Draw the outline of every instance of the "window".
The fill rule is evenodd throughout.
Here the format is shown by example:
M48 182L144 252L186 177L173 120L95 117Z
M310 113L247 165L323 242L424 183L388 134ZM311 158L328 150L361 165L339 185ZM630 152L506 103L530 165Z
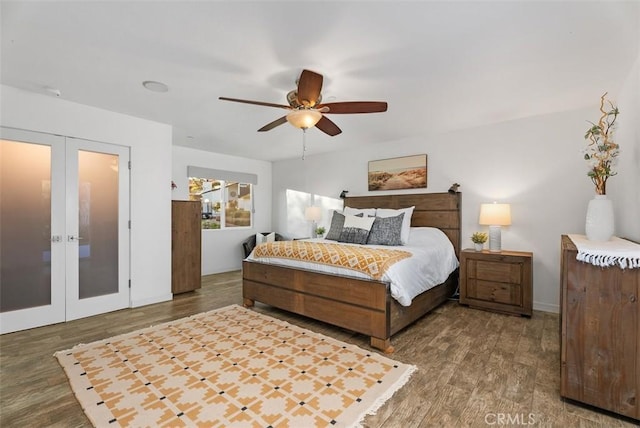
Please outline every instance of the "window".
M286 189L287 218L287 235L294 237L307 237L314 236L315 228L321 226L328 230L330 226L333 213L333 210L343 211L343 200L341 199L298 191L291 189ZM321 207L322 217L315 225L304 219L305 208L313 205Z
M211 169L193 166L187 166L187 172L189 179L189 199L200 201L202 205L202 229L251 228L254 211L252 191L257 182L257 175L253 174Z

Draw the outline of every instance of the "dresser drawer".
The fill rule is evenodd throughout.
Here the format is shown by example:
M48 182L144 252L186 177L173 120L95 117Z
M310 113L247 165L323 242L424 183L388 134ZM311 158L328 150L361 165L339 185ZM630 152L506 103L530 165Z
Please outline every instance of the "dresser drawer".
M521 284L522 282L523 263L513 263L497 262L481 260L467 260L468 265L467 267L469 274L469 278L474 278L480 280L516 284Z

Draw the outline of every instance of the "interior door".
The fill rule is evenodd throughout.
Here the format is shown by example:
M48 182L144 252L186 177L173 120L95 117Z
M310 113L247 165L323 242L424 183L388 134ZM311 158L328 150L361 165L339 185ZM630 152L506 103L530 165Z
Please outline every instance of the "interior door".
M65 227L64 137L4 128L0 128L0 334L65 321L65 247L61 234Z
M130 298L129 287L129 151L126 147L66 137L66 153L66 242L66 319L71 320L128 307Z
M126 147L46 134L1 128L0 161L0 333L6 333L88 316L129 307L129 151Z

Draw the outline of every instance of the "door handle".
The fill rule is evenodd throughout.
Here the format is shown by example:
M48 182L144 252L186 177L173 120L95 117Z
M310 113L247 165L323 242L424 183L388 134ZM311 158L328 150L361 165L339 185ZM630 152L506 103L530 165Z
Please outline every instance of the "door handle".
M71 242L79 241L79 240L83 239L82 237L78 236L69 235L68 237L68 241Z

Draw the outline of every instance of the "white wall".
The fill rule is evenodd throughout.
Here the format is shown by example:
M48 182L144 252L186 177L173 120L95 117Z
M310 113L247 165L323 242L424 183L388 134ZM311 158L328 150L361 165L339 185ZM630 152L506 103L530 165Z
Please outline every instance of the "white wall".
M1 109L0 124L4 126L75 137L130 147L130 154L132 163L130 205L132 226L131 235L131 306L134 307L171 299L171 224L170 213L171 147L172 131L171 126L137 118L26 91L2 85L1 90Z
M607 194L614 202L614 207L616 230L616 235L640 242L640 54L616 99L620 112L618 119L619 123L614 135L614 141L619 144L621 151L617 168L619 174L607 180Z
M187 166L193 166L239 172L258 174L258 184L253 187L254 204L253 227L249 228L214 230L203 230L202 237L202 274L204 275L241 269L243 254L241 248L241 242L249 236L258 232L266 232L271 231L272 217L272 201L271 197L272 187L272 166L271 162L262 161L220 154L177 146L173 146L172 178L178 187L172 191L172 199L179 200L188 200L188 187Z
M479 205L494 200L511 203L513 225L502 229L502 248L534 252L534 309L556 312L559 310L560 250L560 235L571 233L583 233L587 203L594 194L594 188L586 173L586 165L580 152L584 147L584 134L588 125L587 120L598 120L598 96L592 107L575 111L557 113L441 135L407 139L372 146L367 149L312 156L303 161L298 159L275 162L273 167L274 225L277 231L286 230L286 220L284 193L287 188L335 197L345 188L351 196L384 193L367 191L367 161L372 160L424 153L428 155L428 192L445 192L453 182L461 183L462 201L462 227L463 247L471 247L470 234L487 228L478 224ZM629 216L638 220L638 209L626 201L618 201L620 210L630 209ZM626 226L621 225L618 235L627 234ZM347 132L336 138L349 138ZM611 178L612 187L618 177Z

